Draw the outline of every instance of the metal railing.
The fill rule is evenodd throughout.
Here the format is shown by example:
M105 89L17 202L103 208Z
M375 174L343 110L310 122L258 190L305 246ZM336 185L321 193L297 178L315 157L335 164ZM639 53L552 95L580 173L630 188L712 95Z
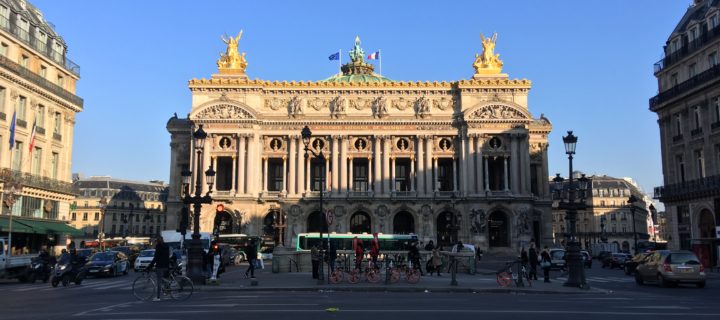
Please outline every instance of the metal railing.
M0 171L0 181L14 181L23 185L38 189L61 193L74 195L76 194L72 183L32 174L6 168L2 168Z
M654 198L661 201L672 200L684 197L693 197L720 194L720 174L703 178L654 188Z
M697 89L700 85L708 84L720 79L720 65L716 65L700 73L695 76L668 89L649 99L649 106L651 111L660 104L665 102L671 99L686 93L693 89Z
M720 25L714 28L702 33L698 38L684 44L676 51L665 56L661 60L654 64L654 72L657 73L674 64L697 51L713 40L720 38Z
M4 56L0 54L0 66L31 82L40 87L80 107L83 107L83 99L59 86L38 75L16 63Z
M79 77L80 75L80 66L75 63L60 53L52 49L52 46L49 46L45 43L39 42L42 40L35 37L34 33L29 33L28 31L21 28L15 23L0 15L0 28L16 35L18 40L20 40L36 50L48 58L62 65L69 72ZM49 37L46 41L50 39Z

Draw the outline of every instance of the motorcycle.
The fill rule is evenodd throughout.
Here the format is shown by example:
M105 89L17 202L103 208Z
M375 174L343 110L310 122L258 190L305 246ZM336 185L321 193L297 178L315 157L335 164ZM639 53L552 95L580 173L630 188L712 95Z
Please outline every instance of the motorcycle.
M57 287L61 282L63 286L68 286L70 282L74 282L76 285L80 285L86 276L86 272L83 267L84 261L79 257L74 261L70 254L63 254L58 260L55 266L54 274L50 284L54 287Z
M28 269L26 273L26 278L29 283L33 283L39 279L46 283L50 278L53 270L52 269L51 262L46 259L39 257L35 257L31 259L31 264Z

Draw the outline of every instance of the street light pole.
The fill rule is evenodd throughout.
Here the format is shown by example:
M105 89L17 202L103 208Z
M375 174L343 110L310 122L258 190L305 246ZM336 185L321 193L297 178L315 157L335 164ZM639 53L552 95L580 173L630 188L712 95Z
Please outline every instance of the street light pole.
M22 189L22 185L11 182L6 182L3 187L10 187L4 191L5 198L5 202L9 208L8 236L8 243L7 247L8 257L13 256L12 249L12 238L13 216L13 206L17 199L16 196L20 193ZM9 263L11 259L6 259L6 268Z
M319 217L320 223L320 232L319 230L321 260L319 266L319 272L317 284L320 285L324 284L324 256L323 231L327 224L327 223L323 209L323 196L325 185L325 179L324 175L325 173L326 159L322 150L322 144L317 147L318 151L317 153L312 149L310 147L310 140L313 134L307 125L302 129L301 134L304 145L305 155L305 160L309 159L309 153L312 153L315 157L319 159L321 164L320 173L319 207L320 213ZM328 281L329 281L331 269L330 271L328 267Z
M98 237L102 251L105 251L104 241L105 235L105 229L106 213L107 203L108 203L107 199L104 195L99 201L99 205L101 212L100 232L98 236Z
M554 179L556 195L557 195L559 209L566 209L566 219L568 226L568 233L569 237L567 245L566 259L569 269L568 279L563 286L584 288L588 288L585 276L583 262L583 257L580 251L580 244L577 238L576 227L577 211L586 209L584 201L586 196L585 192L587 188L588 180L584 175L579 179L577 188L573 183L573 165L572 161L574 157L577 140L577 136L573 135L572 131L568 131L568 135L562 138L569 161L569 178L566 188L563 183L564 179L558 173ZM567 193L567 202L563 202L562 192L564 189ZM576 191L582 193L576 200Z
M188 251L188 264L189 276L195 284L205 284L205 276L202 271L204 250L200 238L200 217L202 204L208 204L212 203L211 193L213 188L215 173L211 164L205 174L207 183L209 188L206 194L202 196L202 175L203 159L202 154L205 141L207 134L203 129L201 123L198 128L192 135L196 152L196 170L195 192L193 196L189 192L189 185L192 173L189 171L182 172L183 184L183 188L186 192L183 199L183 204L193 204L193 230L192 239Z
M635 203L640 200L635 196L636 195L631 194L628 200L628 202L630 206L632 221L633 230L634 246L634 254L638 254L638 242L636 229L635 214Z

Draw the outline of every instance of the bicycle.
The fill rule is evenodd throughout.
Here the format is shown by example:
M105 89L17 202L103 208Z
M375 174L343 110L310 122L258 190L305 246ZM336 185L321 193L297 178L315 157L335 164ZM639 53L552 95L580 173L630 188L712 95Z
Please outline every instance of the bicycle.
M188 277L182 276L177 268L169 272L168 278L163 277L160 288L163 295L169 295L173 300L180 301L184 301L190 298L194 291L194 287L192 281ZM133 281L132 290L135 297L140 300L146 301L156 296L157 281L151 274L149 270L147 270Z
M512 262L508 262L504 268L500 270L496 273L496 280L499 286L503 287L503 288L511 286L511 281L515 283L516 286L520 286L521 280L525 280L528 284L528 286L532 287L532 279L525 265L517 261ZM518 264L520 267L520 273L514 272L512 266Z
M408 261L408 263L404 265L402 257L398 257L396 266L392 266L393 262L391 260L390 281L392 283L398 282L402 274L404 274L405 278L408 283L414 284L418 282L420 278L420 272L417 267L413 265L412 261Z

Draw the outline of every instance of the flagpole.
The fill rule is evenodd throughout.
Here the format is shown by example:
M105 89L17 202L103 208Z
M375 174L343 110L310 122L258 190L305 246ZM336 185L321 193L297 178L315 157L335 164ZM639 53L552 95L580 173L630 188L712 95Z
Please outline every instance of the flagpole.
M343 50L339 49L339 60L338 58L339 64L339 69L341 73L342 71L341 72L342 61L341 63L342 59L342 51Z
M381 53L381 49L378 49L379 59L379 63L380 75L382 75L382 57L383 55Z

